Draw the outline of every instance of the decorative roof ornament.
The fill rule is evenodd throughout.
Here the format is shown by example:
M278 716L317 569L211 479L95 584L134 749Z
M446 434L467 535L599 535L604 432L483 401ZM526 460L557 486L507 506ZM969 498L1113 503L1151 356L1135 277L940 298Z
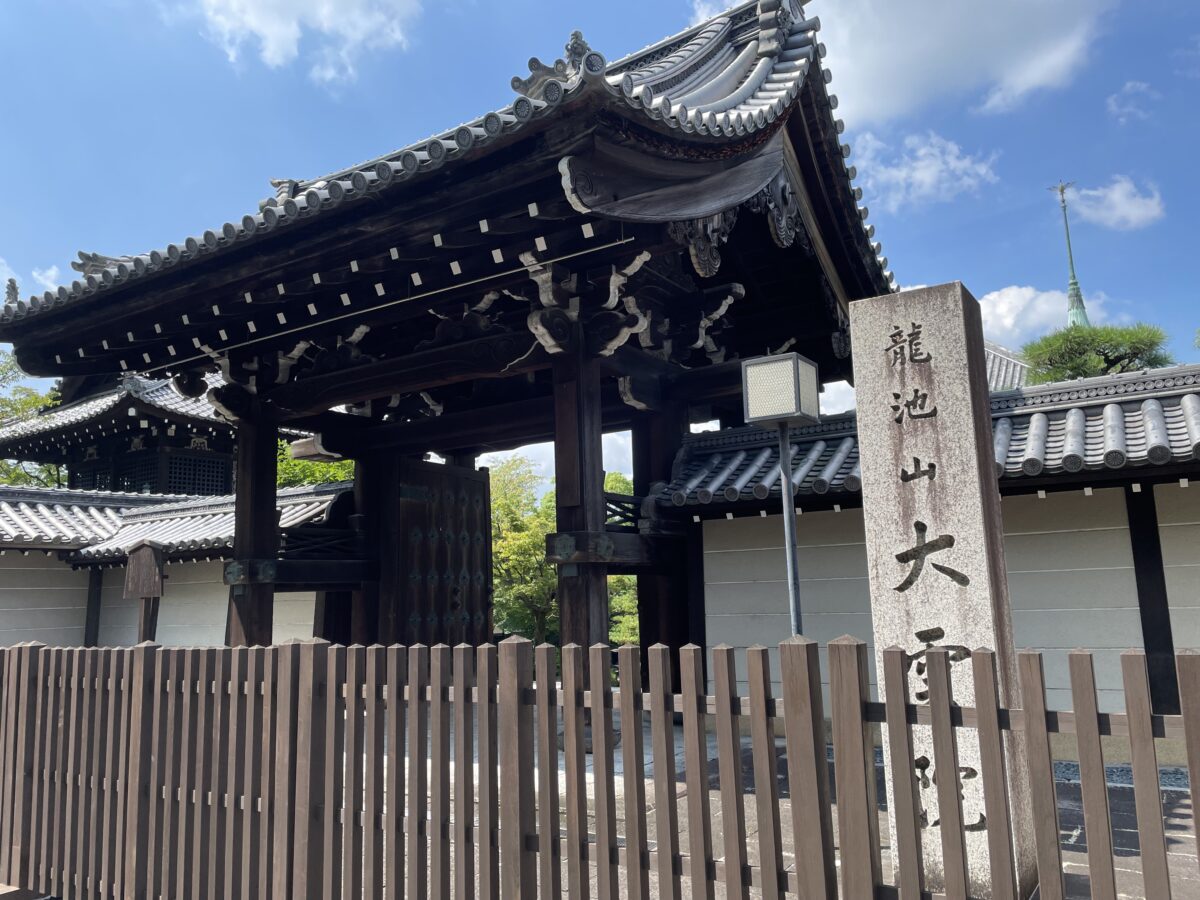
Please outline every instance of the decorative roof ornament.
M121 264L129 265L133 263L133 256L112 257L103 254L78 251L79 260L70 262L71 268L86 276L90 275L99 277L106 269L115 269Z
M10 277L6 282L5 299L6 304L15 304L19 299L19 289L18 284L15 278Z
M1061 182L1048 189L1059 194L1065 229L1069 267L1069 277L1067 327L1090 327L1090 322L1081 290L1076 274L1070 232L1068 211L1067 192L1075 183Z
M562 97L567 87L576 83L581 75L596 77L602 76L606 69L606 61L602 55L591 50L580 31L574 31L565 47L565 58L556 60L552 65L547 65L535 56L528 63L531 75L526 79L515 75L511 82L513 90L522 96L552 104L557 103Z
M794 23L803 19L803 13L797 10L793 0L760 0L758 7L759 11L759 45L757 54L759 58L772 58L778 55L791 32Z

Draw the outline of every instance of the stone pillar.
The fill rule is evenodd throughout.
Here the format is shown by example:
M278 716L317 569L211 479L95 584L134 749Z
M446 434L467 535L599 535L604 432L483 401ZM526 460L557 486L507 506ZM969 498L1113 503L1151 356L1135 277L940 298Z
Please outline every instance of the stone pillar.
M963 707L975 704L970 654L979 647L996 650L1002 703L1019 706L1019 700L979 304L959 282L851 303L851 320L866 541L877 671L882 672L882 650L899 645L909 654L909 696L919 703L928 699L923 654L933 646L950 648L953 699ZM971 896L991 897L989 861L978 743L972 730L959 731L959 761ZM1018 876L1025 897L1036 879L1023 754L1010 744L1009 764ZM938 821L934 753L928 727L914 728L914 765L920 772L920 800L930 823ZM940 891L944 886L939 828L927 826L922 837L927 890ZM890 797L893 773L887 772Z

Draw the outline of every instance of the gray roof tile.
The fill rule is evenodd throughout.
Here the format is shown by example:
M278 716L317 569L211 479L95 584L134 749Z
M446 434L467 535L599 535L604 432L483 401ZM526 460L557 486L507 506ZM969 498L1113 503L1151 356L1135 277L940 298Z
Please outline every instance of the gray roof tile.
M1200 462L1200 366L1190 365L992 393L991 404L998 477L1006 479ZM657 494L658 503L671 506L699 506L780 496L776 433L752 426L697 434L687 437L671 483ZM861 491L855 414L832 415L817 426L792 429L793 481L799 494Z

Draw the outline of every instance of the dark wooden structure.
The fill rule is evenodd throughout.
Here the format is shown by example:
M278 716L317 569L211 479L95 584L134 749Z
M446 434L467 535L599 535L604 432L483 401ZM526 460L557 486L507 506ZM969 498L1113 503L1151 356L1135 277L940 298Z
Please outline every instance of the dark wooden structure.
M129 551L122 599L138 603L139 613L137 643L156 641L160 602L163 593L164 561L162 546L153 541L146 540L140 542Z
M335 560L310 565L302 582L330 585L322 615L331 628L360 640L476 640L490 633L486 483L467 467L445 468L436 478L418 464L430 451L462 463L486 451L554 440L559 533L547 539L557 565L564 640L588 646L607 637L607 572L638 571L644 641L686 642L688 553L679 551L680 535L646 520L615 538L603 489L602 433L633 429L638 492L669 478L671 462L691 421L740 419L739 358L793 348L818 361L826 381L850 376L847 304L889 290L890 279L859 204L817 37L818 25L792 0L758 0L611 65L574 34L563 58L512 81L518 95L510 106L403 150L314 181L281 181L257 212L163 249L132 256L80 255L81 280L43 296L9 302L0 316L0 339L13 342L22 367L33 374L82 376L121 371L163 372L190 383L216 366L228 382L210 397L237 429L237 532L228 635L233 644L269 644L273 585L266 561L280 552L274 506L274 443L280 427L308 430L305 453L356 459L369 568Z

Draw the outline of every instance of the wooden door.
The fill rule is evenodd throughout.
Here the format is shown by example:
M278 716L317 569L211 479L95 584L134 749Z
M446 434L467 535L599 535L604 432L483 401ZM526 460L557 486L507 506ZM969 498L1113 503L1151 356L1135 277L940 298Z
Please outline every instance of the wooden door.
M396 639L406 644L480 644L490 641L492 634L492 584L489 473L434 463L400 460L398 464L396 547L382 547L383 554L394 554L396 577L391 586L395 597L381 596L381 604L396 603Z

